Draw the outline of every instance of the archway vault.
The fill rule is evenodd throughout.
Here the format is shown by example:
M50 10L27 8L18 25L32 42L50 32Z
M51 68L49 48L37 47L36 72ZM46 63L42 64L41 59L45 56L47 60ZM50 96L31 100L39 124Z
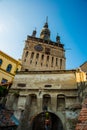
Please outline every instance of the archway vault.
M64 130L63 127L63 126L62 122L58 116L51 112L47 111L43 112L42 112L35 116L35 117L32 122L32 130Z

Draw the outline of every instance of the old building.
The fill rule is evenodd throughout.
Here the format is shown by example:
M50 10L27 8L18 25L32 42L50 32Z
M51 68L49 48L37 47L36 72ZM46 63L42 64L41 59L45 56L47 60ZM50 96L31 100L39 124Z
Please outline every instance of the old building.
M1 51L0 52L0 84L8 82L12 82L14 77L16 73L17 70L18 72L21 68L21 64L20 61L18 61L13 58L5 53Z
M34 31L33 32L32 36L28 36L25 45L23 52L22 61L22 70L16 74L9 94L8 97L6 105L8 109L11 109L15 111L15 115L17 119L22 119L18 130L22 130L26 129L27 130L27 126L29 130L37 130L39 129L44 130L48 128L54 130L74 130L77 117L81 108L81 103L82 99L81 88L85 86L86 76L84 72L79 69L75 70L65 70L66 63L64 46L61 44L59 35L58 37L57 35L56 42L51 41L50 36L50 31L48 27L48 23L47 20L40 34L40 38L36 38L36 30ZM49 122L48 124L46 123Z
M87 61L83 63L80 67L82 71L87 72Z
M87 61L85 62L80 66L81 70L85 72L86 74L86 80L87 78Z
M25 45L23 53L22 62L22 66L23 64L22 70L31 70L35 71L42 70L58 70L65 69L65 63L66 59L65 58L65 53L64 46L65 45L61 44L60 40L60 36L57 36L56 38L56 42L51 41L50 36L50 31L48 27L48 23L46 22L42 30L41 29L40 38L37 38L36 35L36 30L33 31L32 36L27 36L27 40L25 41Z

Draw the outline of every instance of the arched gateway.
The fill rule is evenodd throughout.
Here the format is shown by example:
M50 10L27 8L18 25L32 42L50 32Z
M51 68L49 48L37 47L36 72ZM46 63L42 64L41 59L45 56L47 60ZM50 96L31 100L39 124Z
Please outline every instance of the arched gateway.
M61 121L58 116L57 116L53 113L46 111L47 112L42 112L36 116L33 120L32 125L32 130L64 130L63 127L63 125Z

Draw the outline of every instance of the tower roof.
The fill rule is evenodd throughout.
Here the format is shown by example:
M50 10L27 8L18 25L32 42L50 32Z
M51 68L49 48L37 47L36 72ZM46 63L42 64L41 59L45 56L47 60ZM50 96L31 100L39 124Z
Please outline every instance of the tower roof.
M40 38L47 40L50 40L50 31L48 27L48 18L46 18L46 21L42 29L40 34Z

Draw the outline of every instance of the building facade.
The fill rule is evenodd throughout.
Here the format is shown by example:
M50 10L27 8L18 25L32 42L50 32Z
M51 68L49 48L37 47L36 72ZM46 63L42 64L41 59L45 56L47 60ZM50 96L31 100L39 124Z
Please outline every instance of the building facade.
M66 66L66 62L64 46L60 41L60 37L58 35L56 38L56 42L51 41L50 38L50 29L49 31L47 20L40 34L40 38L36 38L36 30L33 31L32 36L28 36L26 41L25 42L25 46L23 51L22 60L22 67L21 71L16 74L10 91L8 96L6 105L8 109L12 109L15 111L15 115L18 119L22 119L18 130L30 129L31 130L46 130L47 126L45 122L48 118L50 121L49 128L52 130L74 130L77 117L81 108L81 95L82 95L80 90L85 86L86 77L85 73L79 70L80 69L74 70L65 70Z
M87 61L85 62L80 66L81 70L85 72L86 74L86 80L87 78Z
M16 72L21 70L21 65L20 61L15 60L15 59L1 51L0 52L0 84L2 84L8 82L12 82L16 73Z
M23 110L24 111L27 103L29 105L28 108L31 111L26 114L27 115L29 115L28 120L27 117L25 118L26 122L32 122L31 124L33 130L42 129L42 126L45 127L42 125L40 126L37 124L42 124L45 119L44 118L42 115L43 115L44 111L48 111L50 113L50 117L53 119L54 117L54 122L55 122L59 125L55 126L52 120L52 124L53 130L55 129L54 127L58 130L58 129L63 130L70 130L72 127L73 129L72 130L74 130L73 124L72 122L75 121L76 123L76 117L77 119L81 106L81 97L79 93L79 89L81 86L82 84L84 87L85 83L85 80L80 81L79 78L81 76L81 72L80 72L76 70L58 70L54 71L41 71L35 72L37 71L32 71L26 72L22 71L17 74L16 75L14 79L13 84L11 88L10 92L8 96L7 105L8 108L14 110L16 118L20 119ZM34 124L32 123L37 122ZM40 119L40 120L38 119L39 117ZM39 121L43 120L42 121L42 122Z
M27 40L25 41L25 45L22 58L22 66L23 64L22 70L29 71L29 70L31 71L48 70L64 70L65 68L65 62L66 62L64 46L60 41L60 37L58 35L56 38L56 42L51 41L50 36L50 31L48 27L48 23L46 22L42 30L41 29L40 38L37 38L36 35L36 30L33 31L32 36L27 36Z

